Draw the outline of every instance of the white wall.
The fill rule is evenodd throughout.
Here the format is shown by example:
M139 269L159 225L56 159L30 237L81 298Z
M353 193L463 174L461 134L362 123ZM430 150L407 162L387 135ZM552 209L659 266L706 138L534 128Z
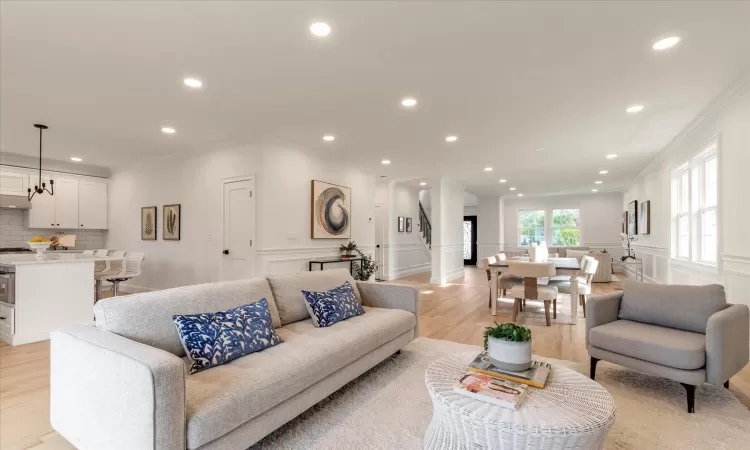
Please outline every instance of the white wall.
M632 188L627 191L624 197L623 206L633 200L643 201L651 199L651 235L641 236L634 246L636 253L644 257L645 275L647 280L663 283L686 284L724 283L730 302L750 304L750 241L747 228L750 218L750 75L725 90L686 130L664 149L661 155L636 181ZM670 224L671 220L670 191L670 173L672 169L691 157L715 137L719 137L719 207L718 224L720 232L719 261L717 268L709 268L695 264L672 260L670 256Z
M307 260L316 257L338 255L338 247L344 240L310 240L310 186L312 178L350 187L352 191L352 238L365 252L371 252L374 244L373 217L375 193L375 176L321 161L305 149L293 148L255 148L245 147L187 156L180 155L147 161L114 173L109 188L110 228L107 241L107 247L147 253L142 275L130 282L131 290L158 289L214 281L220 279L223 223L222 212L222 179L244 175L255 175L256 211L255 261L254 276L307 270ZM182 204L182 241L141 241L140 236L140 207L157 205L161 216L161 205L176 203Z
M391 181L388 185L388 214L387 239L384 252L385 254L384 279L391 280L430 271L430 251L420 236L418 228L419 212L419 189ZM399 216L412 219L412 232L398 232L397 221Z
M481 260L486 257L494 255L502 251L503 233L504 225L502 221L503 201L500 197L478 197L477 232L477 246L478 266L481 266Z
M503 207L504 240L503 245L503 250L518 250L519 239L518 224L518 211L526 209L542 209L548 212L547 229L545 235L548 246L553 246L551 232L551 209L576 208L580 209L580 232L581 246L588 246L594 249L607 249L615 255L619 255L622 249L619 235L621 228L623 197L621 192L605 193L532 197L512 197L504 198Z
M463 276L463 223L464 191L461 185L443 178L432 188L432 231L433 235L432 250L432 267L430 283L441 284L454 280Z

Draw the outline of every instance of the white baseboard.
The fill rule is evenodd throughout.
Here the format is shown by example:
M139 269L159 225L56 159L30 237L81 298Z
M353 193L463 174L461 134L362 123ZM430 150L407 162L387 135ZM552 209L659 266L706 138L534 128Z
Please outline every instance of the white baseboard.
M455 280L464 277L464 268L462 267L457 269L456 269L445 274L443 278L431 277L430 280L430 284L439 284L437 285L448 283Z

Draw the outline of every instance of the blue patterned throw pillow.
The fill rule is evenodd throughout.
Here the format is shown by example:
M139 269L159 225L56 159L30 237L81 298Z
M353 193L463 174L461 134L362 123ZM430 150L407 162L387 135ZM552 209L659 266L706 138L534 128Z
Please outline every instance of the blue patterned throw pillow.
M328 327L340 321L366 313L363 308L356 299L353 288L347 280L343 285L324 292L310 292L301 290L306 300L306 305L309 312L316 327Z
M228 362L239 357L271 347L283 342L273 328L267 300L263 298L257 302L220 312L188 315L174 315L173 319L186 352L192 362L190 375Z

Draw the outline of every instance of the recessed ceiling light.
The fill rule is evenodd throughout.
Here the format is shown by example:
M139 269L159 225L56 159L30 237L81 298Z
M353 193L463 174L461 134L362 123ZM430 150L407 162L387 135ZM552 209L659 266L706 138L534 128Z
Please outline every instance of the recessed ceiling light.
M522 197L525 195L522 193L517 194L518 197Z
M445 137L445 141L450 143L455 142L457 141L458 137L455 135L450 135Z
M82 159L79 157L71 157L70 160L76 162L82 162Z
M603 170L599 171L599 174L605 175L608 174L608 170Z
M499 183L506 183L507 180L505 179L501 179L500 178Z
M172 134L176 133L176 132L175 128L171 127L163 127L162 126L161 131L163 134Z
M542 148L541 148L534 149L538 152L542 152L546 149Z
M601 180L597 180L596 179L595 184L602 184L603 182Z
M420 182L420 186L425 186L428 184L425 182Z
M315 22L310 25L309 29L312 34L318 37L325 37L329 35L331 31L331 27L327 23L321 22Z
M666 50L675 46L680 42L681 38L677 36L671 36L673 37L668 37L660 40L656 42L652 45L652 49L658 51Z
M615 159L619 156L615 154L608 154L607 156L606 154L606 158L611 160L614 159Z
M591 189L591 192L598 192L598 189Z
M323 140L327 142L331 142L335 140L335 136L331 135L324 135L322 138Z
M201 80L195 78L189 77L183 79L183 81L185 85L191 88L198 89L196 88L201 88L203 84Z
M387 165L391 164L391 161L387 159L383 159L380 164Z
M511 191L515 191L516 189L516 187L510 187L509 190Z
M626 108L626 112L629 113L636 113L641 111L645 108L644 107L643 105L633 105Z
M486 172L490 172L494 169L493 168L488 166L489 167L485 167L484 170Z
M401 100L401 106L409 108L414 107L417 105L417 101L415 98L407 97Z

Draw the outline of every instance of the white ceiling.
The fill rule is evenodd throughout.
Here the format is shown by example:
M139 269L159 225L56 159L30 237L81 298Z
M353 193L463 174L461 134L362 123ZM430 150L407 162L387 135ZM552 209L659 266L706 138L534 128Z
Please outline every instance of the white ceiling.
M130 162L159 155L205 151L239 145L290 144L316 149L325 157L354 164L392 179L433 179L442 175L461 180L475 195L504 194L512 184L527 195L590 191L600 169L610 169L600 190L621 189L718 94L750 65L750 1L588 2L228 2L2 2L0 13L0 146L3 151L33 155L37 148L36 121L48 124L44 155L63 160L79 155L86 163L116 168ZM650 46L658 38L677 34L684 40L669 52L655 53ZM326 40L312 37L306 28L315 20L327 21L334 30ZM181 83L187 74L204 80L202 91L188 91ZM415 111L405 111L398 103L407 94L420 101ZM643 113L627 115L624 108L635 103L646 105ZM166 137L159 132L162 125L175 126L178 134ZM322 134L336 134L335 143L322 143ZM446 134L459 134L458 143L446 144ZM603 158L608 152L621 155L615 162ZM379 163L384 157L394 162L386 168Z

